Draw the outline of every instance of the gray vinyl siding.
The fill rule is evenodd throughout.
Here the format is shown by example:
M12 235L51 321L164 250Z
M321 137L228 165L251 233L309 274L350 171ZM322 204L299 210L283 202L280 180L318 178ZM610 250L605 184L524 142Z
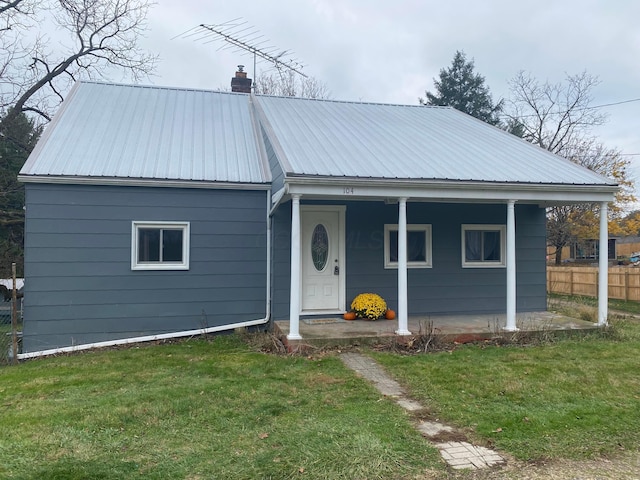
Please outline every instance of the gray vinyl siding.
M273 146L262 127L261 130L272 178L271 186L274 193L279 191L284 185L284 173L275 153Z
M186 189L100 186L26 184L27 215L25 247L25 298L23 351L28 352L73 345L225 325L261 318L266 314L266 191ZM190 221L190 269L185 271L131 271L131 232L134 221Z
M279 207L275 212L272 219L272 290L271 309L274 320L285 319L289 319L290 283L290 274L291 218L291 202L287 202Z
M408 223L432 224L433 268L408 270L409 315L443 314L504 313L506 306L506 268L462 268L461 233L462 224L506 224L506 205L456 204L409 202L407 209ZM383 296L392 308L397 308L397 269L384 269L384 223L397 224L398 206L375 202L346 202L346 260L347 308L354 297L361 292L374 292ZM537 311L546 309L545 258L545 210L532 205L516 205L517 291L517 311ZM282 239L274 243L274 270L277 263L279 272L274 273L273 312L276 319L288 319L289 271L289 240L283 232L290 232L290 204L285 204L274 217L274 234Z

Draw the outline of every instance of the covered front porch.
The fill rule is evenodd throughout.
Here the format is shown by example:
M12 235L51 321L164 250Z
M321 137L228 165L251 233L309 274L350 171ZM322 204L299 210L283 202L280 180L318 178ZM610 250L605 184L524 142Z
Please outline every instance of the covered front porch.
M545 310L546 286L545 263L545 210L551 206L597 204L600 215L600 240L606 244L608 203L613 201L618 188L617 183L453 109L316 101L261 96L255 103L273 181L270 214L273 236L271 317L281 325L287 341L303 341L326 327L330 333L352 329L410 338L420 331L420 315L428 315L440 331L453 328L450 318L440 323L434 314L463 315L463 325L476 318L478 332L490 333L495 318L503 331L520 332L534 312ZM394 322L344 324L340 321L322 324L322 319L337 317L350 309L352 299L363 292L379 294L398 314ZM593 323L607 325L606 258L601 261L598 313ZM500 312L486 318L485 312Z
M290 261L289 316L274 316L278 329L290 342L316 338L346 338L396 336L413 336L422 332L431 324L436 334L449 335L467 334L489 336L499 331L506 332L593 328L593 323L569 319L544 311L546 282L540 283L544 270L544 207L556 202L581 203L587 200L571 192L536 192L494 189L488 192L479 187L467 186L463 193L438 185L428 189L404 185L346 186L335 180L326 185L319 182L298 184L291 182L274 203L291 200L289 232ZM350 301L360 292L375 291L397 308L397 318L391 322L345 321L337 315L349 310ZM607 325L607 297L606 258L602 258L599 285L597 326ZM326 253L319 267L312 262L315 249L311 229L319 225L328 231L319 243ZM420 231L422 263L410 257L408 233ZM336 285L311 285L305 282L305 270L317 276L324 272ZM324 228L323 219L311 215L335 209L337 229ZM601 201L600 206L600 238L607 238L607 202ZM495 258L486 256L489 234L496 238ZM317 293L336 292L337 308ZM480 254L468 242L478 237L484 243ZM375 239L377 234L382 240L364 245L346 239ZM397 238L393 252L387 231L396 231ZM331 254L328 238L339 238L335 252ZM309 307L308 293L318 296L318 302ZM429 309L443 314L429 314Z
M301 340L293 341L289 339L289 345L306 344L322 347L328 347L347 344L377 343L391 340L397 336L397 321L383 319L374 321L362 320L347 321L337 316L329 316L321 318L301 318L299 326ZM507 315L496 314L446 315L408 316L408 328L414 336L432 334L450 342L464 343L497 337L507 332ZM592 322L570 317L550 311L516 313L516 327L519 335L541 333L595 329L600 326ZM290 330L289 320L274 321L274 332L283 338L288 337Z

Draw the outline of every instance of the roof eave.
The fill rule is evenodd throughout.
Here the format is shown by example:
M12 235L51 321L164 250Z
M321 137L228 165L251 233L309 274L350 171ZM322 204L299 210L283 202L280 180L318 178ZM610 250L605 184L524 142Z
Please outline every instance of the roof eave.
M211 181L185 180L165 179L133 178L109 177L65 176L60 175L18 175L18 181L25 183L62 184L109 186L114 186L160 187L181 188L220 189L253 190L269 190L271 187L270 183L254 183Z
M438 201L505 201L512 200L535 203L575 203L612 202L619 187L615 184L590 184L586 185L566 184L543 184L500 182L454 181L405 179L388 179L320 177L289 177L285 181L287 194L298 194L304 196L330 197L359 199L374 198L402 198Z

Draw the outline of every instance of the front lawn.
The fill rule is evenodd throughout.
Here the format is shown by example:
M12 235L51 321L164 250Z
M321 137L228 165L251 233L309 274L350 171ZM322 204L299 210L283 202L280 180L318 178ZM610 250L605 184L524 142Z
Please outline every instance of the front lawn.
M464 346L453 351L427 355L402 356L380 352L373 356L392 374L408 387L411 395L430 407L434 416L468 430L470 436L479 442L492 445L523 460L592 458L615 453L625 449L637 450L640 441L640 322L618 320L613 323L614 334L594 334L532 347Z
M414 478L427 468L444 469L437 452L412 428L405 413L390 400L382 399L370 385L355 376L334 356L317 359L272 356L252 352L234 335L208 341L200 340L176 344L83 353L75 355L29 361L18 366L0 368L0 478L41 479L287 479Z
M15 367L0 367L0 478L39 479L287 479L354 479L478 478L476 474L448 473L436 450L416 432L407 413L345 367L334 353L315 357L287 357L255 353L235 335L212 339L98 351L25 362ZM408 388L410 395L428 408L430 417L457 427L477 444L492 446L519 459L537 461L612 457L623 450L637 453L640 434L640 322L618 320L610 332L571 337L535 346L466 345L440 353L412 355L367 351Z

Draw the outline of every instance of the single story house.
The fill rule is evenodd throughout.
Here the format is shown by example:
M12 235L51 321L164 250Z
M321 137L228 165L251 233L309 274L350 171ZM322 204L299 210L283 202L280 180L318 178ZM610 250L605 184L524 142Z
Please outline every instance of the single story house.
M507 329L515 329L515 312L546 310L545 239L545 208L550 205L598 201L602 207L601 235L607 236L606 211L617 189L616 183L452 108L349 102L88 82L76 84L19 174L26 187L25 289L23 355L223 330L289 319L289 339L299 339L300 317L338 315L349 310L351 300L361 292L378 292L397 312L397 335L409 335L407 316L430 314L507 313ZM606 321L606 291L599 310L601 324Z

